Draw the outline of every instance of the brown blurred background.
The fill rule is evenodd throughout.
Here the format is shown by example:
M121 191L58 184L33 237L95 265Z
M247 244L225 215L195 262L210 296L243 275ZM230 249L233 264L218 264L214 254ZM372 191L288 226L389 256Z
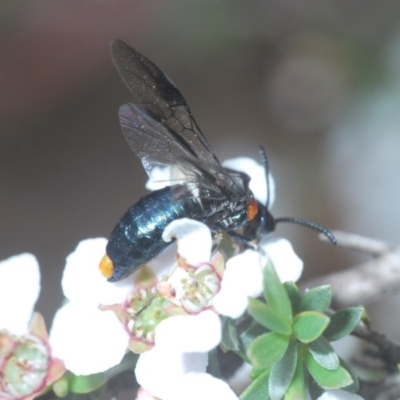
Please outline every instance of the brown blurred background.
M117 119L118 106L131 100L129 93L120 80L109 55L109 41L114 38L122 39L146 55L171 77L186 98L199 124L221 160L240 155L258 157L258 144L265 145L277 186L277 199L272 211L275 216L295 216L309 219L332 229L340 229L382 239L394 244L400 243L399 179L400 161L400 48L399 3L389 0L374 1L356 0L252 0L244 1L170 0L114 1L110 0L26 1L13 0L0 2L0 154L1 210L0 259L25 251L35 253L41 265L43 290L37 307L49 320L62 299L60 280L65 259L80 240L90 237L106 236L127 207L144 195L145 172L123 139ZM293 226L280 226L276 235L288 237L305 263L305 278L348 267L363 260L362 256L318 242L315 233Z

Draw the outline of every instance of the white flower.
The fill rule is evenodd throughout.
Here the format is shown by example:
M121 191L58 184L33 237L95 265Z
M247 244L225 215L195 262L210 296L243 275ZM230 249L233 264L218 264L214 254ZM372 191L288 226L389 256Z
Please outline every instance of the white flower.
M0 392L0 399L33 399L40 395L64 374L65 368L62 362L55 357L48 340L47 332L43 317L38 313L32 313L40 291L40 274L39 265L33 254L25 253L0 262Z
M27 333L30 320L33 312L34 306L38 298L40 291L40 274L39 265L36 259L32 254L25 253L20 255L14 256L0 262L0 329L6 329L14 334L21 335Z
M217 312L232 318L237 318L243 314L247 307L249 297L257 297L262 293L263 287L263 275L262 270L267 262L267 258L270 258L281 281L297 281L301 275L303 263L294 252L290 243L285 239L279 239L272 242L264 242L260 244L260 252L252 250L248 250L228 260L226 264L226 268L219 293L215 296L212 303Z
M164 400L173 399L202 399L206 398L215 399L238 399L227 384L205 373L208 362L208 352L219 344L221 337L221 324L218 316L213 311L205 311L197 315L179 316L172 317L161 322L156 328L155 347L149 351L140 355L135 372L138 383L149 393Z
M360 396L356 394L347 392L343 390L331 390L323 393L318 399L319 400L362 400L364 399Z
M180 166L166 166L162 168L157 166L151 169L149 178L145 186L147 189L152 191L161 189L167 186L175 184L185 184L187 181L187 177L179 167Z
M233 318L237 318L243 314L247 308L248 302L248 297L256 297L261 294L263 286L262 263L261 256L259 252L252 250L246 250L246 251L228 260L226 264L226 269L224 273L224 277L221 283L221 289L214 298L212 303L216 311L221 314Z
M108 282L106 278L99 272L99 262L104 255L108 239L102 238L85 239L79 243L74 252L67 257L62 279L62 287L64 295L68 300L78 302L82 304L90 304L94 306L115 304L124 302L132 290L133 280L132 275L120 281L113 283Z
M183 376L170 393L168 393L162 400L185 400L189 399L194 400L205 400L203 399L212 400L238 400L238 398L227 383L206 373L196 373L192 372Z
M128 347L129 336L115 314L110 311L102 311L97 307L101 304L112 304L125 302L132 288L132 277L116 283L109 283L100 273L98 269L99 262L105 252L106 239L99 238L81 241L74 252L67 257L66 264L62 280L62 286L64 294L70 302L61 307L55 315L50 333L50 341L55 355L62 359L69 370L78 375L89 375L106 370L118 364L122 359Z
M89 305L76 302L69 302L60 309L55 316L50 336L50 341L54 354L59 358L63 360L67 369L77 375L88 375L104 371L115 365L119 364L127 349L128 345L128 336L112 311L103 311L95 307Z
M178 254L185 259L187 263L193 266L197 266L202 263L209 261L212 247L212 239L210 230L207 226L200 222L186 218L179 219L172 222L165 228L162 236L164 241L169 242L174 238L177 239L178 245Z
M260 249L263 251L272 262L279 277L282 282L291 281L296 282L301 276L303 269L303 261L296 255L290 242L285 239L280 238L272 241L270 240L262 240L259 244Z
M187 353L198 352L207 352L217 346L221 340L221 323L219 317L215 312L207 310L195 315L185 315L173 316L161 322L155 329L155 343L157 348L163 348L167 350L173 350L177 352Z
M140 355L135 371L136 378L139 384L154 396L163 399L175 390L176 386L184 375L190 372L205 372L208 362L208 353L184 353L166 349L164 347L158 348L156 345L154 348Z
M255 198L261 203L265 205L268 198L269 202L269 208L273 205L275 198L275 183L273 177L269 171L268 178L269 188L270 192L268 197L266 181L265 170L264 166L258 163L251 158L243 157L236 158L227 160L222 163L223 166L237 171L243 172L250 176L251 179L249 185L250 189L253 193Z
M170 185L171 174L170 171L170 167L161 168L159 167L154 167L151 171L149 178L145 185L146 189L151 190L151 191L158 190Z

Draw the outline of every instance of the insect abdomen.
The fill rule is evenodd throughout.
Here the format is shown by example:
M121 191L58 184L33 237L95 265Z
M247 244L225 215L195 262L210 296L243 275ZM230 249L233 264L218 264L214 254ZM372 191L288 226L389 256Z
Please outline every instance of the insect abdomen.
M166 242L162 239L162 234L165 227L173 220L186 217L195 218L197 214L201 215L202 210L200 206L193 202L193 197L184 196L181 200L175 201L173 198L173 192L178 186L164 188L153 192L142 198L135 204L131 206L118 222L111 234L106 250L107 255L111 260L114 267L113 274L108 281L117 281L130 274L135 270L159 254L172 243Z

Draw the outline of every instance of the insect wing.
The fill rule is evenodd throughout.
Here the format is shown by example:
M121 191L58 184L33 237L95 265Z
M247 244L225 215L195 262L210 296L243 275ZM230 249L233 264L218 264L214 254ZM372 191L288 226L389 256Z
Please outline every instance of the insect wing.
M149 176L154 168L157 167L162 169L171 168L170 174L178 174L175 169L188 170L188 166L194 163L194 158L185 142L173 131L166 125L156 119L156 116L141 106L130 103L120 106L119 115L121 128L128 143L135 153L141 160L144 167ZM192 163L187 160L193 160Z
M113 60L124 82L134 97L134 102L139 108L134 108L129 104L130 111L125 108L120 111L120 118L127 127L126 121L128 117L147 121L152 127L153 135L141 135L141 141L148 141L138 146L138 140L134 138L136 129L123 129L126 138L133 151L142 159L146 156L145 167L148 173L153 160L156 166L158 161L165 162L170 156L162 154L160 141L164 140L163 136L168 130L169 134L164 136L165 146L174 145L173 154L185 157L191 156L205 162L220 165L218 160L194 119L184 98L171 80L154 64L141 54L120 40L113 40L111 44L111 51ZM146 151L150 150L154 144L155 140L159 143L157 155L162 160L152 159L151 154L145 155ZM154 129L157 127L159 129L156 135ZM148 120L152 118L154 123Z

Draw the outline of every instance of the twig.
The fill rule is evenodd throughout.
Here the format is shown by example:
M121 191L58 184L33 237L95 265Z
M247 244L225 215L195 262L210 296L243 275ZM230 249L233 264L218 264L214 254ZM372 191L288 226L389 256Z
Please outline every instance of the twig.
M370 382L360 381L360 388L359 393L362 397L366 399L377 400L396 400L400 398L400 374L393 374L388 376L380 381L376 382Z
M374 256L379 256L390 251L391 250L391 246L385 242L375 239L369 238L362 236L348 233L340 231L332 231L337 241L337 245L343 247L362 252L370 254ZM323 241L330 242L326 236L320 233L319 238Z
M371 260L347 270L323 276L300 285L303 289L317 286L323 284L331 284L333 293L333 303L335 308L340 308L352 305L357 305L361 304L366 305L381 299L384 296L395 293L400 291L400 248L393 249L387 244L383 242L355 235L339 232L334 232L339 245L349 248L358 250L376 257Z
M375 345L378 349L379 353L381 357L385 363L387 370L392 373L399 371L397 366L400 362L400 346L392 342L385 337L385 335L373 330L369 327L367 327L364 323L360 322L356 327L352 333L352 335L368 342Z
M376 240L342 232L333 232L337 240L338 245L369 254L376 258L356 266L349 270L324 276L301 285L302 289L328 283L332 285L333 303L337 308L361 304L368 304L390 294L400 291L400 248L393 248L386 243ZM400 346L390 341L382 334L373 330L361 321L351 334L377 347L377 352L375 356L383 361L388 375L383 379L377 382L361 382L360 393L365 399L382 400L392 400L400 398L400 376L398 372L398 364L400 364ZM320 235L322 240L327 240L324 236ZM328 315L333 311L329 310Z

